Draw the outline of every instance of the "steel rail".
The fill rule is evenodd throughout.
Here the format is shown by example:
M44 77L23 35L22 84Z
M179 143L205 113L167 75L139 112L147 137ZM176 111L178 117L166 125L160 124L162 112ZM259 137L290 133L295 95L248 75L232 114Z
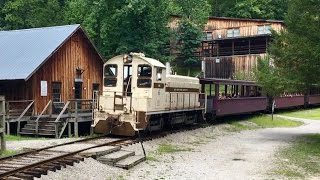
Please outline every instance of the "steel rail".
M92 147L86 148L69 153L65 154L55 157L43 160L32 164L17 168L13 170L3 173L0 174L0 179L4 179L10 177L8 176L13 176L16 174L21 172L22 173L27 170L31 169L55 162L66 158L71 157L81 152L91 149L104 146L113 145L119 144L129 140L132 140L132 138L127 138L123 139L117 140L114 141L98 145Z
M107 136L98 136L96 137L92 137L78 140L65 143L49 146L42 148L29 151L20 153L18 154L13 155L1 158L0 157L0 162L7 160L13 159L14 158L21 157L26 155L35 153L49 149L61 146L73 144L83 142L97 139L102 138Z

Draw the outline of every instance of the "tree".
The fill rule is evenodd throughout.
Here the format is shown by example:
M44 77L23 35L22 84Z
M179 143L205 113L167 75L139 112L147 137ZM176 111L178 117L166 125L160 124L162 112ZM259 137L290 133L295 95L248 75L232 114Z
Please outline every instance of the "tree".
M313 84L320 84L320 47L319 43L320 39L320 35L318 31L320 27L320 20L319 13L320 1L308 0L304 1L296 0L290 0L288 13L285 19L286 29L278 34L274 33L274 40L269 49L271 56L274 60L275 64L281 71L282 75L294 82L298 88L306 90Z
M62 8L57 0L11 0L9 1L4 1L0 6L2 6L0 15L3 19L0 23L4 29L18 29L27 28L40 27L58 25L62 24L62 18L61 14Z
M170 59L169 52L169 42L170 32L167 26L169 21L168 0L162 0L161 1L155 0L142 0L138 1L134 0L127 0L123 7L116 12L113 17L113 21L115 22L113 31L110 32L112 37L116 38L114 42L115 52L120 53L126 53L134 51L137 52L143 52L147 55L163 61L166 61Z
M167 0L162 1L154 0L144 0L140 1L134 0L99 0L95 1L77 0L69 0L67 4L66 16L69 23L79 23L83 25L90 37L95 43L102 54L108 58L118 54L133 52L143 52L147 55L164 61L168 58L166 50L167 43L169 42L169 28L167 27L168 21L168 10Z
M203 38L203 28L207 21L209 14L210 5L209 5L207 0L198 0L180 1L176 0L176 4L181 8L180 13L181 19L178 25L177 36L178 41L181 45L179 49L180 53L180 57L178 59L182 60L184 65L188 68L188 76L190 73L191 67L195 66L200 61L199 57L194 54L200 46L201 42ZM178 64L180 62L175 62Z
M214 16L222 16L240 18L245 18L266 19L274 19L283 20L286 12L287 10L288 0L230 0L226 1L222 0L210 0L210 3L212 7L212 13L210 13Z
M286 91L292 91L291 86L292 82L288 79L281 73L281 69L278 68L273 65L273 60L271 60L269 56L267 56L263 58L258 58L258 62L257 69L255 73L255 76L258 84L262 87L263 91L264 94L271 97L278 96L282 94Z

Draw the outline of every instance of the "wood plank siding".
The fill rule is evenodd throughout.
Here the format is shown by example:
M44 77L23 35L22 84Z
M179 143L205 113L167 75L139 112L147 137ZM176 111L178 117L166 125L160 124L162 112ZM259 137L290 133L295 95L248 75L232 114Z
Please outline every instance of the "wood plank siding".
M214 78L231 79L243 79L243 75L244 76L248 79L245 80L250 80L250 77L252 77L252 71L256 68L257 64L257 58L265 56L265 54L259 54L255 55L232 56L218 57L220 58L214 57L204 57L205 67L205 77L207 78L216 77Z
M96 51L92 46L89 41L86 37L82 30L78 30L75 34L64 43L42 66L38 71L33 74L31 78L27 82L27 84L32 84L33 92L33 98L35 101L35 109L36 113L42 112L41 111L52 98L52 82L61 82L61 101L65 102L70 99L75 99L75 81L77 73L77 69L81 69L82 73L81 77L82 81L82 99L92 99L93 91L92 93L93 84L95 83L100 85L100 92L102 89L102 84L103 62ZM47 81L48 85L48 96L40 97L40 85L41 81Z
M283 23L280 21L269 21L259 20L241 19L237 19L229 18L231 19L223 18L225 19L213 18L209 18L208 22L205 27L205 32L212 32L212 39L218 39L220 34L220 38L227 38L227 31L230 29L235 28L239 28L241 37L252 36L256 36L258 33L258 26L266 25L270 25L273 30L278 31L282 30L283 28Z

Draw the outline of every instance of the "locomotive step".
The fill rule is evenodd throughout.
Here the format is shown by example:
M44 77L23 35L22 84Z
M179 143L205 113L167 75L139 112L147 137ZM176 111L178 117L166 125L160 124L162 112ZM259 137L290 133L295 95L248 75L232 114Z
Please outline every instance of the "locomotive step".
M136 156L131 156L125 159L118 161L120 162L115 163L115 167L117 167L125 169L129 169L142 162L146 160L146 158L144 156L140 155L134 155Z
M114 164L119 161L129 157L130 156L134 156L136 152L128 151L121 150L110 154L108 154L106 155L98 158L97 160L101 162L102 163L107 164L112 166L116 165Z

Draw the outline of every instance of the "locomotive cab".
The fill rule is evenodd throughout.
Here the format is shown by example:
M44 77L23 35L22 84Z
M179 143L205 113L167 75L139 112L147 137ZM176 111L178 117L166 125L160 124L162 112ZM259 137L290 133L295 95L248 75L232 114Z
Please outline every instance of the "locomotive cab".
M166 78L165 76L166 70L163 64L153 59L144 57L144 55L140 53L131 53L133 54L117 56L111 59L104 64L104 82L103 93L99 100L99 108L94 110L94 119L93 126L96 132L104 133L112 130L112 134L123 134L134 135L135 131L145 129L148 121L145 112L163 109L165 108L165 87L164 83Z

